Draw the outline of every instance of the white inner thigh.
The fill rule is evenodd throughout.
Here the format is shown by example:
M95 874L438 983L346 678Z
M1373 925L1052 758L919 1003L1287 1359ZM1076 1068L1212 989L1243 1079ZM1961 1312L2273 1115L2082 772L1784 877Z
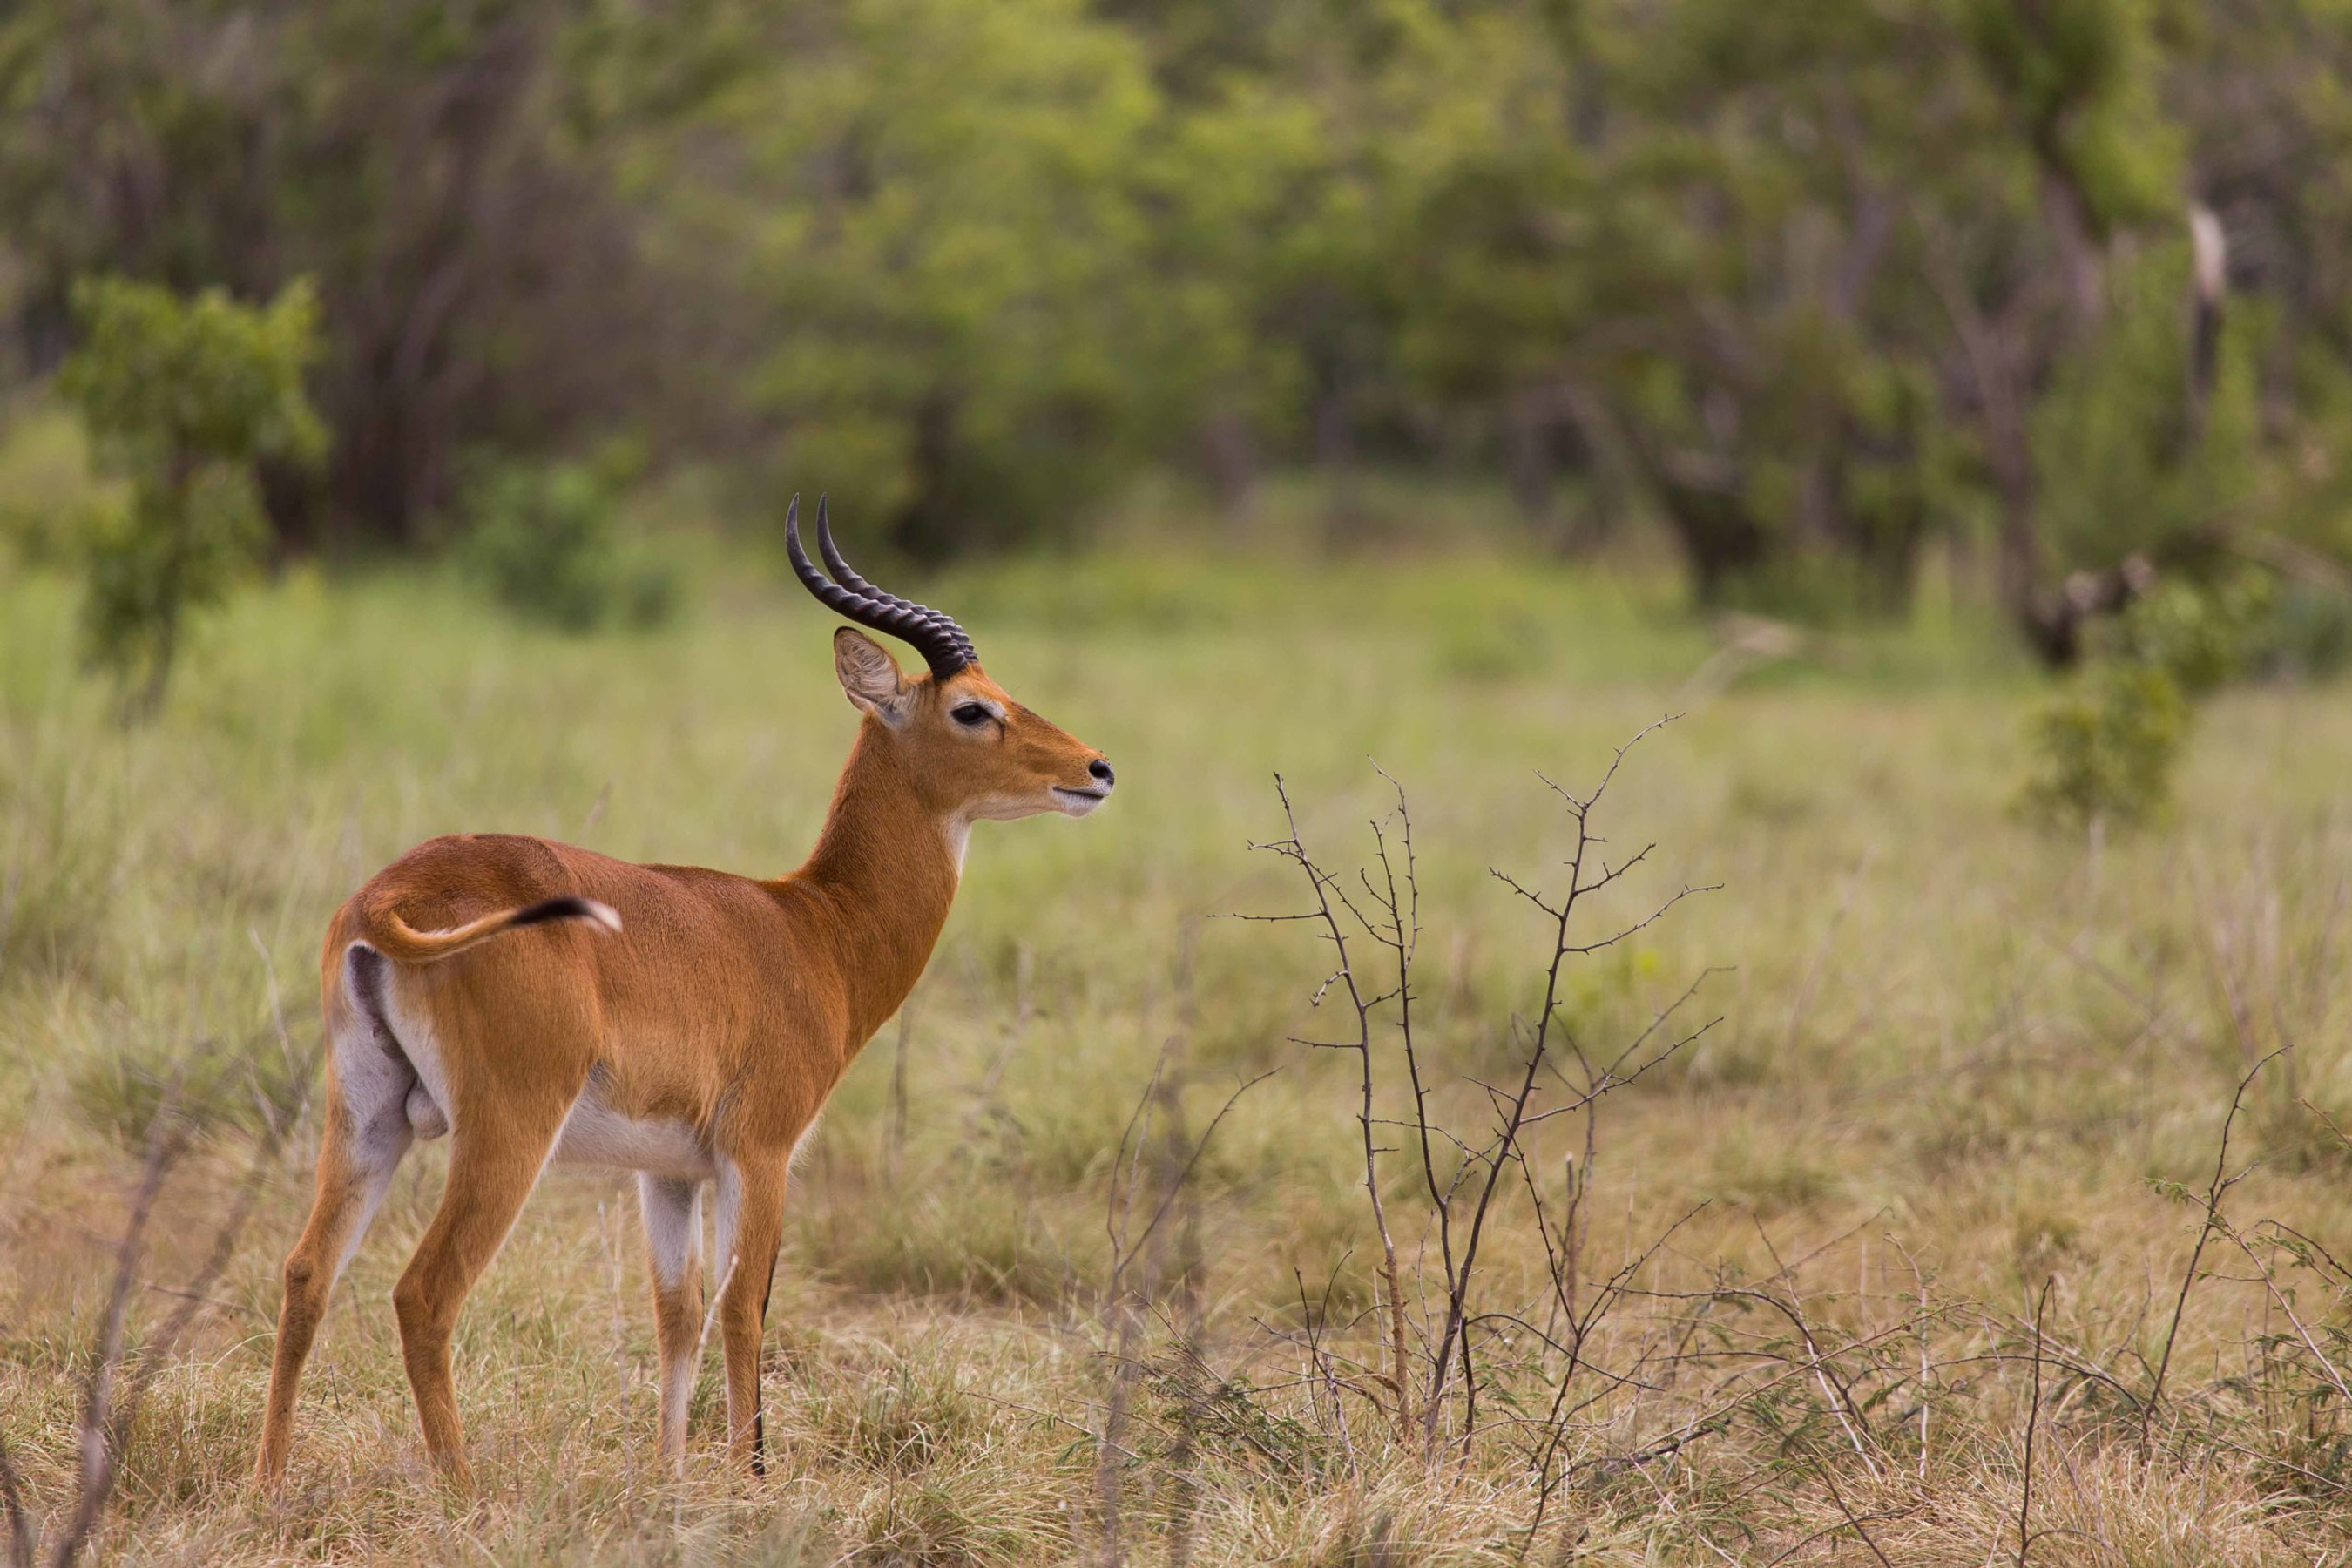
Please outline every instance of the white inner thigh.
M415 1079L402 1058L385 1053L371 1019L356 1016L332 1041L336 1086L352 1132L347 1146L352 1175L361 1194L333 1266L337 1280L356 1253L414 1137L404 1106Z

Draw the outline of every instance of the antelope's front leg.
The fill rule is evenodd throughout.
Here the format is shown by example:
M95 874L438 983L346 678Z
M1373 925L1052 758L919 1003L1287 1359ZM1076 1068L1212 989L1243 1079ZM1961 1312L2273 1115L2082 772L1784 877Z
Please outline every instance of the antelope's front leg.
M641 1173L638 1178L642 1216L651 1275L659 1359L659 1448L665 1460L675 1467L684 1461L688 1412L700 1342L702 1306L699 1183Z
M761 1364L765 1312L780 1240L789 1152L721 1160L716 1184L718 1267L724 1279L719 1311L727 1379L730 1450L756 1474L765 1473Z

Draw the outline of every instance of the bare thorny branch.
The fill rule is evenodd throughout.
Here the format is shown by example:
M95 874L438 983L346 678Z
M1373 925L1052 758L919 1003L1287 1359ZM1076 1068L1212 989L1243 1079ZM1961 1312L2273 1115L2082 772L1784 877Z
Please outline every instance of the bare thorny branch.
M1283 840L1252 847L1276 853L1297 867L1307 878L1317 908L1297 915L1243 919L1301 919L1319 923L1337 953L1339 967L1315 994L1318 1006L1334 984L1342 984L1353 1017L1354 1037L1334 1041L1301 1041L1318 1047L1351 1050L1358 1055L1360 1069L1360 1101L1358 1118L1363 1152L1366 1191L1381 1249L1380 1272L1390 1310L1390 1356L1397 1391L1394 1422L1402 1436L1412 1420L1405 1392L1411 1383L1405 1309L1396 1250L1379 1183L1375 1106L1375 1077L1371 1048L1374 1013L1385 998L1367 993L1358 983L1348 931L1333 904L1348 910L1359 931L1373 930L1332 876L1310 858L1303 844L1287 789L1277 773L1274 782L1290 835ZM1412 942L1405 941L1401 964L1409 972ZM1400 999L1410 996L1408 986L1398 993Z
M1500 1084L1460 1074L1452 1082L1484 1092L1490 1122L1470 1135L1440 1121L1439 1084L1417 1032L1415 964L1422 932L1417 855L1410 802L1400 781L1375 766L1395 795L1390 813L1371 822L1372 862L1344 879L1306 848L1287 786L1276 778L1288 837L1255 847L1278 855L1304 876L1313 907L1289 913L1236 918L1309 923L1332 949L1338 965L1313 995L1318 1008L1335 992L1347 1003L1348 1027L1297 1044L1355 1053L1359 1064L1358 1114L1367 1204L1381 1248L1377 1267L1384 1305L1391 1423L1399 1439L1415 1443L1432 1462L1451 1447L1466 1460L1479 1428L1482 1377L1476 1341L1496 1332L1520 1331L1558 1363L1547 1432L1536 1447L1547 1501L1574 1385L1585 1375L1623 1381L1591 1363L1585 1340L1664 1238L1585 1295L1584 1249L1600 1100L1682 1050L1711 1027L1668 1028L1707 974L1658 1012L1630 1043L1597 1065L1572 1037L1563 1013L1563 984L1571 961L1604 952L1648 929L1702 887L1682 886L1633 921L1587 938L1581 918L1591 900L1649 862L1654 845L1611 863L1594 817L1628 753L1671 715L1619 746L1599 781L1583 795L1538 774L1565 805L1576 835L1557 894L1490 867L1490 874L1545 917L1549 941L1538 1007L1508 1026L1516 1066ZM1542 1237L1552 1288L1542 1310L1557 1327L1538 1329L1526 1315L1476 1306L1484 1247L1504 1205L1523 1187ZM1416 1355L1405 1310L1406 1285L1381 1175L1380 1128L1398 1128L1418 1161L1418 1185L1435 1265L1429 1335ZM1583 1114L1581 1154L1568 1157L1569 1205L1555 1232L1528 1156L1528 1136L1546 1121ZM1400 1115L1381 1115L1382 1062L1402 1068L1405 1107ZM1311 1375L1338 1395L1327 1350L1310 1341ZM1379 950L1381 977L1374 981L1356 944ZM1581 1081L1561 1072L1562 1061L1573 1061Z
M226 1269L268 1175L307 1108L317 1061L298 1062L270 974L269 1002L281 1051L296 1070L300 1090L292 1104L278 1108L257 1093L262 1125L230 1208L215 1227L205 1258L186 1286L170 1291L177 1304L142 1345L132 1346L129 1323L131 1299L139 1286L148 1234L171 1175L196 1142L196 1131L180 1101L185 1068L167 1085L149 1122L141 1174L130 1196L127 1222L115 1251L115 1268L76 1426L79 1472L74 1498L48 1557L53 1568L69 1568L87 1549L113 1497L138 1415L159 1374L175 1359L202 1311L213 1303L212 1288ZM40 1524L4 1440L0 1442L0 1512L7 1526L6 1545L12 1568L32 1568L40 1548Z
M2217 1230L2224 1229L2221 1208L2223 1198L2248 1173L2227 1173L2231 1134L2247 1090L2264 1068L2282 1052L2276 1050L2256 1061L2239 1081L2222 1122L2213 1173L2203 1197L2201 1224L2180 1282L2152 1386L2141 1409L2137 1447L2144 1462L2150 1451L2152 1424L2163 1396L2176 1343L2206 1246Z

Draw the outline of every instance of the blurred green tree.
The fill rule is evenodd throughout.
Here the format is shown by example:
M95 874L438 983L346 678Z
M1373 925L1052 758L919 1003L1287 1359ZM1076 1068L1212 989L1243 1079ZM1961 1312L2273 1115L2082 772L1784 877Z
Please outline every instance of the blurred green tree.
M458 450L484 445L542 452L631 418L667 437L697 428L726 339L706 332L688 307L715 294L695 257L676 257L661 279L678 292L658 300L640 225L613 195L609 168L615 134L573 61L576 33L593 1L320 0L298 5L240 0L23 0L0 9L0 210L8 213L5 277L29 370L42 372L72 343L74 280L101 271L188 291L220 286L240 300L269 298L299 277L315 280L321 345L312 387L334 438L323 486L265 464L264 495L281 550L424 545L455 489ZM669 344L691 354L697 374L666 380Z
M1932 85L1944 68L1937 34L1916 7L1834 3L1800 8L1594 6L1493 15L1445 35L1456 111L1431 126L1419 205L1399 250L1413 267L1409 362L1434 395L1485 410L1523 499L1541 510L1543 467L1565 430L1586 464L1636 479L1680 544L1701 599L1720 599L1777 576L1784 595L1800 576L1843 578L1847 597L1897 607L1907 595L1915 559L1952 483L1931 331L1916 284L1915 173L1942 126Z
M1343 537L1371 467L1503 479L1542 538L1575 549L1614 527L1656 524L1679 551L1696 598L1811 616L1896 611L1939 540L2052 658L2072 657L2063 584L2139 552L2195 575L2261 536L2352 554L2352 9L2320 0L1821 0L1799 7L1642 0L22 0L0 16L0 297L16 325L0 373L38 374L70 345L69 280L92 269L263 299L297 275L319 279L322 352L314 386L336 440L324 492L262 467L280 549L348 537L413 548L445 538L461 447L559 465L624 432L671 461L711 458L757 490L824 487L919 558L1070 535L1101 498L1154 465L1197 470L1237 510L1262 467L1318 468Z
M1135 463L1153 312L1141 263L1150 222L1140 202L1139 163L1160 106L1140 51L1129 34L1087 17L1075 0L832 0L789 9L756 5L737 26L790 33L726 70L683 133L689 146L722 135L741 151L711 179L675 162L661 168L671 211L714 246L747 257L759 310L761 353L747 392L785 434L782 459L801 485L825 488L845 511L884 518L895 546L923 560L1067 528L1076 510Z
M162 700L190 615L216 604L259 556L265 538L255 468L264 458L307 465L324 455L327 433L303 392L303 376L318 348L318 302L308 284L292 284L267 307L240 306L217 289L189 299L149 284L94 278L76 287L73 301L83 340L60 374L61 390L78 407L99 445L100 467L129 481L128 500L93 520L84 552L88 584L82 619L89 657L121 683L127 716L151 715Z

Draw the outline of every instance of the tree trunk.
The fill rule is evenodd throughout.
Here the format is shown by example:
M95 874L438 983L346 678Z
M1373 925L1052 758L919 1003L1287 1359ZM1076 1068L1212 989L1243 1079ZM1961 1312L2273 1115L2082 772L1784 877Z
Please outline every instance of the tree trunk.
M1524 521L1538 534L1549 539L1558 531L1554 463L1551 442L1555 428L1551 398L1539 389L1522 389L1507 398L1503 414L1503 444L1507 483Z
M1245 516L1254 502L1258 472L1255 448L1248 421L1233 409L1221 409L1211 414L1204 422L1200 436L1202 467L1222 512L1229 521Z
M2202 438L2216 371L2226 291L2227 248L2225 233L2217 216L2202 203L2191 203L2189 217L2192 246L2192 320L2189 374L2188 377L2186 417L2189 446Z
M2072 308L2068 337L2078 340L2103 319L2105 308L2105 260L2089 206L2078 185L2056 163L2054 155L2043 154L2045 171L2042 183L2043 205Z
M1558 395L1560 410L1580 450L1581 470L1586 481L1583 502L1563 530L1559 542L1563 554L1589 553L1606 542L1639 484L1626 452L1628 445L1604 401L1583 384L1570 379L1559 384Z
M1737 482L1677 471L1671 458L1657 467L1654 481L1690 570L1697 599L1705 605L1717 604L1733 578L1763 563L1767 552L1767 532L1743 501Z
M926 395L914 414L911 463L915 483L910 500L890 522L889 536L894 547L918 561L934 564L953 556L965 542L965 520L957 515L953 474L957 398L947 390L935 388Z
M1311 418L1314 453L1328 486L1328 500L1325 526L1327 539L1333 543L1348 542L1364 520L1353 431L1345 388L1334 383L1314 403Z

